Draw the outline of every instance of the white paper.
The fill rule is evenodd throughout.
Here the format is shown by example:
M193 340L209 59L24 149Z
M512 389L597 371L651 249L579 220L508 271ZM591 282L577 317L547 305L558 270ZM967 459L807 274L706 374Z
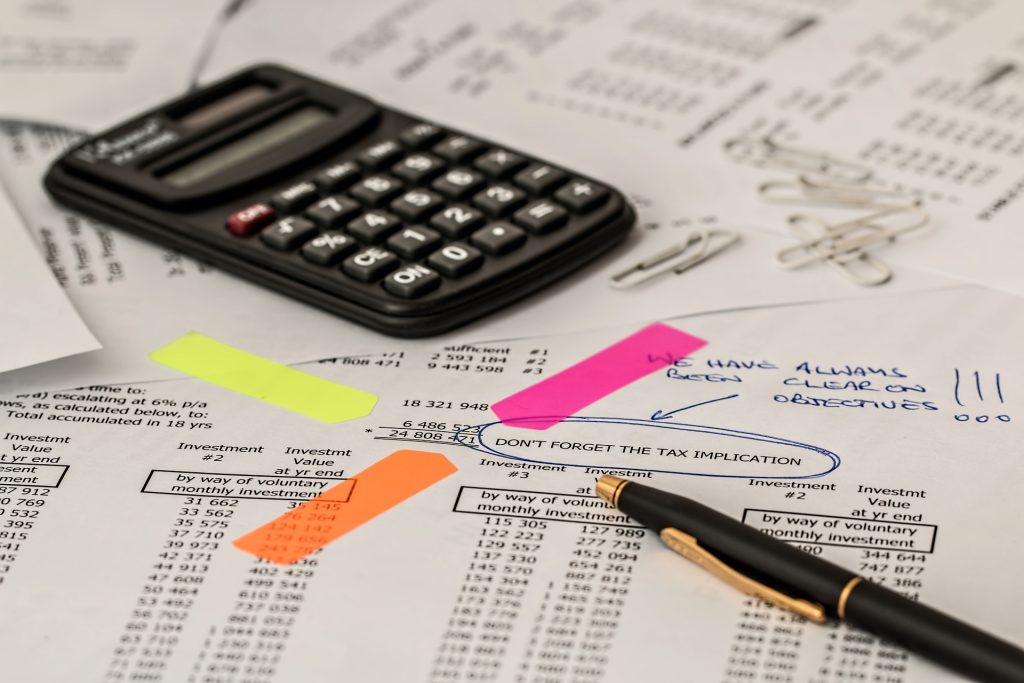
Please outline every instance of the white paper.
M200 264L73 213L60 211L43 191L40 180L48 162L66 142L66 136L52 130L13 126L0 153L0 169L42 247L55 255L52 267L69 275L68 294L105 345L102 353L2 378L0 388L17 392L175 377L172 372L147 360L150 352L189 331L197 330L254 353L287 363L417 344L393 339ZM447 343L524 337L603 327L708 311L872 295L874 291L854 286L825 269L785 272L772 265L773 254L789 243L786 238L769 234L748 223L726 226L743 234L741 243L681 276L666 275L634 289L611 289L610 276L681 241L695 229L721 225L722 219L713 214L696 214L674 198L676 186L714 188L714 178L703 178L699 169L690 169L685 176L665 176L649 163L657 148L625 159L610 157L600 148L554 151L561 127L537 127L532 139L565 166L583 168L638 199L639 224L626 243L574 275L508 308L444 336ZM892 286L903 291L949 286L949 278L907 270Z
M1016 256L1020 152L1020 23L1024 12L1018 2L833 2L811 5L771 2L754 9L702 0L648 2L522 3L497 8L462 2L394 2L364 6L357 20L339 30L341 6L334 21L320 22L320 40L299 41L273 27L284 25L293 6L254 2L229 26L218 45L205 77L217 76L252 62L251 44L260 43L265 55L302 67L395 104L473 126L501 127L536 150L598 146L615 159L635 154L640 139L658 140L657 167L679 179L675 195L697 214L712 213L726 221L757 225L795 241L785 219L799 208L774 206L761 201L756 188L768 180L793 180L792 174L738 164L724 149L730 140L772 138L866 164L881 184L924 197L931 229L874 252L899 275L908 266L930 269L1024 293ZM539 130L546 125L558 128L561 137L551 142ZM698 174L706 183L682 182Z
M487 405L577 362L636 328L468 348L415 349L304 366L304 370L381 396L372 416L330 426L198 381L184 380L5 399L0 479L0 641L5 643L5 672L21 681L112 680L212 681L459 680L679 681L681 660L693 681L766 680L763 672L785 670L793 680L864 680L883 670L887 679L909 683L962 680L857 630L816 626L747 598L659 544L591 495L596 475L610 470L689 496L1015 643L1024 641L1023 626L1008 607L1024 600L1019 580L1021 523L1015 491L1023 471L1016 453L1024 308L1019 299L973 287L954 290L690 318L675 325L710 342L707 347L603 398L547 432L496 425ZM292 566L268 565L233 547L230 542L285 512L297 500L360 471L399 448L443 453L459 471ZM977 582L978 558L985 558L984 582Z
M0 184L0 232L4 237L4 248L0 250L0 317L2 328L0 335L0 372L99 349L100 345L78 315L54 278L11 204L2 184Z
M191 83L198 61L226 4L218 0L176 0L169 2L126 0L7 0L0 11L0 89L4 94L0 109L0 119L46 122L83 130L98 131L184 90Z

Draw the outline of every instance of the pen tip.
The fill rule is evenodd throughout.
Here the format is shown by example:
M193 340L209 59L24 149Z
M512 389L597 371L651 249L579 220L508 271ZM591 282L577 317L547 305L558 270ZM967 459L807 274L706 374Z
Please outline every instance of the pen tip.
M618 497L623 486L629 481L612 475L603 475L598 480L595 486L596 494L601 498L613 506L617 507Z

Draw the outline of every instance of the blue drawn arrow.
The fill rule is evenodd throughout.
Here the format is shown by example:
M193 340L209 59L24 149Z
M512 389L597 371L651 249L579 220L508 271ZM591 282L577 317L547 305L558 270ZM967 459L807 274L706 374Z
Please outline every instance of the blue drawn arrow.
M698 403L683 407L669 412L663 413L659 410L652 414L650 418L652 420L657 421L670 419L675 414L689 409L719 401L730 399L738 397L738 394L731 395Z

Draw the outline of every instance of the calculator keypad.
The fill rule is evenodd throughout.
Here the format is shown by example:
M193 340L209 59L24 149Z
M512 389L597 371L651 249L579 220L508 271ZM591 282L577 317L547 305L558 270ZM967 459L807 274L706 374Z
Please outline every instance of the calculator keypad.
M472 202L490 216L500 218L510 213L526 202L527 196L523 191L505 184L493 185L474 195Z
M359 182L350 190L350 195L362 202L371 206L380 206L399 194L402 189L402 184L395 178L381 174L370 176Z
M285 189L272 198L271 204L279 213L292 213L306 207L319 197L318 191L314 181L303 181Z
M486 183L485 178L479 173L463 168L457 168L449 171L432 183L434 189L450 199L457 200L465 199L484 187Z
M293 253L310 268L331 269L341 277L382 288L386 296L416 299L440 288L445 281L455 282L489 268L498 268L504 259L529 243L561 230L577 215L591 211L608 199L609 191L589 181L571 178L563 171L502 149L491 148L467 136L449 134L434 125L423 123L406 128L397 138L380 141L356 151L356 160L344 160L318 170L310 179L291 184L264 201L242 209L228 218L227 229L242 238L259 231L261 241L275 252Z
M311 221L297 217L290 217L277 222L260 233L260 237L264 243L274 249L285 251L296 247L317 233L317 228Z
M418 226L403 229L391 237L387 242L387 246L396 253L407 260L417 260L431 252L443 242L440 234L428 228Z
M485 218L482 212L465 205L455 204L447 207L433 216L430 221L431 226L435 228L447 237L454 239L461 238L484 224Z
M318 202L305 212L306 216L323 229L331 229L340 227L361 211L361 205L351 199L341 196L330 196Z
M488 175L497 179L504 179L519 170L527 164L527 160L522 156L503 150L495 150L481 156L474 162L474 166Z
M315 176L314 182L322 193L331 193L345 189L360 177L360 165L353 161L346 161L326 168Z
M240 210L228 217L226 224L227 230L237 237L246 237L252 234L274 219L276 215L275 210L267 203L257 203Z
M323 266L330 266L339 263L344 257L358 249L359 243L353 238L336 229L316 236L302 247L302 256L310 262Z
M408 299L415 298L436 289L441 283L441 277L432 270L422 265L417 264L408 266L394 272L387 277L384 283L385 289L395 295Z
M391 203L391 211L410 222L419 222L439 210L444 204L444 199L435 193L424 190L410 190Z
M471 242L490 255L497 256L509 253L523 245L526 240L526 233L522 230L505 222L498 222L490 225L474 233L471 237Z
M457 278L476 270L483 262L483 256L478 250L468 245L456 242L434 252L427 260L428 265L450 278Z
M401 225L399 219L391 214L384 211L369 211L350 223L347 231L367 244L375 244L381 242Z
M364 282L371 282L377 280L399 267L400 261L393 253L377 247L370 247L346 259L343 264L343 271L354 278Z

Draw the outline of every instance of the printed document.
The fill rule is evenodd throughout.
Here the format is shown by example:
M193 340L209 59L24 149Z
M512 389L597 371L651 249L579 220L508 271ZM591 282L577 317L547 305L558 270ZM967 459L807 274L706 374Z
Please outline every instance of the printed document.
M1024 306L1016 297L970 288L693 317L674 326L709 343L689 357L657 357L665 366L543 431L498 422L490 406L636 332L637 327L475 346L447 344L302 365L307 373L379 396L370 416L332 425L193 379L3 397L0 443L0 624L5 674L15 680L258 682L361 680L428 681L678 681L685 660L687 681L767 681L766 672L822 683L858 679L926 683L960 680L918 657L847 626L821 627L742 595L663 546L657 538L592 495L595 478L609 472L695 498L768 533L1019 644L1024 631L1010 606L1023 601L1017 485L1022 475L1016 425L1024 371L1018 347L1024 328ZM312 497L342 484L343 491L322 508L322 524L376 493L365 470L395 451L438 453L458 470L293 564L270 563L232 545Z
M49 270L42 256L23 226L0 183L0 232L5 236L5 246L0 252L0 318L3 322L0 338L0 372L99 349L101 345L82 321Z
M0 87L5 95L0 103L0 119L42 122L96 132L165 99L168 89L183 90L192 82L199 58L227 4L220 0L175 0L171 2L141 2L134 0L5 0L0 25Z

